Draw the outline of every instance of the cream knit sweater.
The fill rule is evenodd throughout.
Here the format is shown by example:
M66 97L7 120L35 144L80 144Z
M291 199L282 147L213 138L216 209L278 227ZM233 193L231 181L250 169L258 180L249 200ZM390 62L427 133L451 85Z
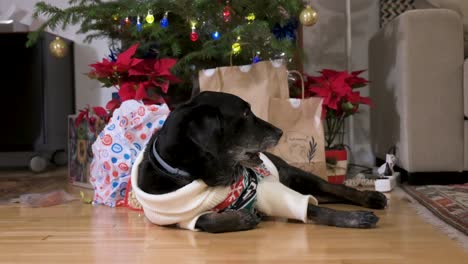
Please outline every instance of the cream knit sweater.
M171 225L176 224L181 228L183 228L196 231L195 225L197 220L201 215L213 212L213 208L225 200L231 191L231 187L209 187L201 180L197 180L173 192L160 195L149 194L144 192L137 186L138 180L138 167L143 158L144 150L141 151L132 168L132 175L131 177L132 187L136 197L142 206L146 217L154 224L163 225ZM274 165L263 153L259 156L263 161L265 166L271 175L259 180L257 188L257 198L255 204L255 208L266 215L298 220L306 222L307 218L307 207L309 203L316 205L318 204L317 200L313 197L309 195L303 195L287 187L279 182L279 176L277 168Z

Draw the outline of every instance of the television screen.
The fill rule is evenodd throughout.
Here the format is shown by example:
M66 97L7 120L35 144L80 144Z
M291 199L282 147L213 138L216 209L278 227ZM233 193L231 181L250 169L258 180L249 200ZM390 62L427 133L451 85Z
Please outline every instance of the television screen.
M26 48L27 33L0 33L0 59L1 57L0 69L0 152L32 151L36 142L41 142L41 127L43 119L43 113L42 109L43 99L43 85L41 75L42 68L40 47Z

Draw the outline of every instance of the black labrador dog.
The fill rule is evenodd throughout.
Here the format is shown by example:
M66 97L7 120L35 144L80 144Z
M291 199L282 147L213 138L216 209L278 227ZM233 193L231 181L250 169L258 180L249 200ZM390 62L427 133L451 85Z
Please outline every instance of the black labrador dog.
M258 153L263 152L277 144L282 135L281 130L255 116L252 112L248 103L234 95L212 92L202 92L187 103L176 108L168 117L163 127L150 140L138 169L139 176L137 185L145 192L152 194L165 194L179 189L197 179L201 179L209 186L228 186L235 182L245 167L259 166L261 162ZM337 201L355 204L374 209L384 209L387 204L387 199L383 194L373 191L360 191L341 185L330 184L321 178L289 165L277 156L265 153L278 169L281 183L298 192ZM261 219L257 215L247 210L228 210L223 212L214 212L203 215L196 221L196 228L209 232L224 232L254 229ZM307 218L315 223L340 227L361 228L370 228L376 225L379 218L369 211L340 211L308 204ZM153 147L166 163L189 174L187 175L162 169L150 165L158 162L151 151Z

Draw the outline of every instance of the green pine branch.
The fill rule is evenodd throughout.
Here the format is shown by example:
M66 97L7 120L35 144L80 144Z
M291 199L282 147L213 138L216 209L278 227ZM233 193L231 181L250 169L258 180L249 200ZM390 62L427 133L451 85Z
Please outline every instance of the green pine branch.
M298 51L294 42L287 40L277 40L272 33L272 28L277 24L285 25L290 17L297 17L303 6L302 0L240 0L230 1L231 13L231 21L227 23L223 21L222 13L225 7L225 1L205 0L124 0L105 1L95 0L70 0L68 8L60 8L42 1L36 4L33 16L37 18L46 16L46 21L40 26L38 30L29 34L27 46L33 45L38 39L40 32L47 29L53 31L60 27L64 30L73 25L80 25L77 33L86 35L84 42L91 42L96 39L108 39L113 45L119 42L123 50L136 42L140 42L140 49L154 49L160 57L173 57L179 60L173 70L184 76L193 74L193 66L203 68L251 63L252 58L258 52L263 59L274 58L283 53L290 58ZM195 42L190 41L191 25L192 20L196 22L196 31L199 35L199 40ZM232 55L232 44L237 41L239 35L242 51L238 54ZM159 24L159 20L169 11L169 28L162 28ZM133 23L138 15L143 25L142 31L138 31ZM149 11L153 11L154 23L149 24L144 20ZM220 40L211 40L211 34L215 31L220 32L221 36ZM246 18L251 13L255 14L256 20L249 24ZM127 17L133 21L131 25L122 24L122 20Z

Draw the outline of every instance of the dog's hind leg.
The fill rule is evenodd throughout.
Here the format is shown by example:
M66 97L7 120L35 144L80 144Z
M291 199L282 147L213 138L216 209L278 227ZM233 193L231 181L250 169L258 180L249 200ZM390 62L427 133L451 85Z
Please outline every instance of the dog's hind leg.
M386 207L387 203L387 199L382 193L374 191L361 191L342 185L332 184L317 176L304 171L298 168L291 166L279 157L269 153L265 153L278 169L280 180L285 185L298 192L305 194L310 194L319 196L324 195L338 201L340 200L345 200L351 203L374 209L382 209Z
M259 223L261 219L258 216L246 209L242 209L238 210L227 210L223 212L219 213L214 212L210 213L200 216L196 223L196 228L200 229L207 232L214 233L232 232L237 231L247 230L254 229Z

